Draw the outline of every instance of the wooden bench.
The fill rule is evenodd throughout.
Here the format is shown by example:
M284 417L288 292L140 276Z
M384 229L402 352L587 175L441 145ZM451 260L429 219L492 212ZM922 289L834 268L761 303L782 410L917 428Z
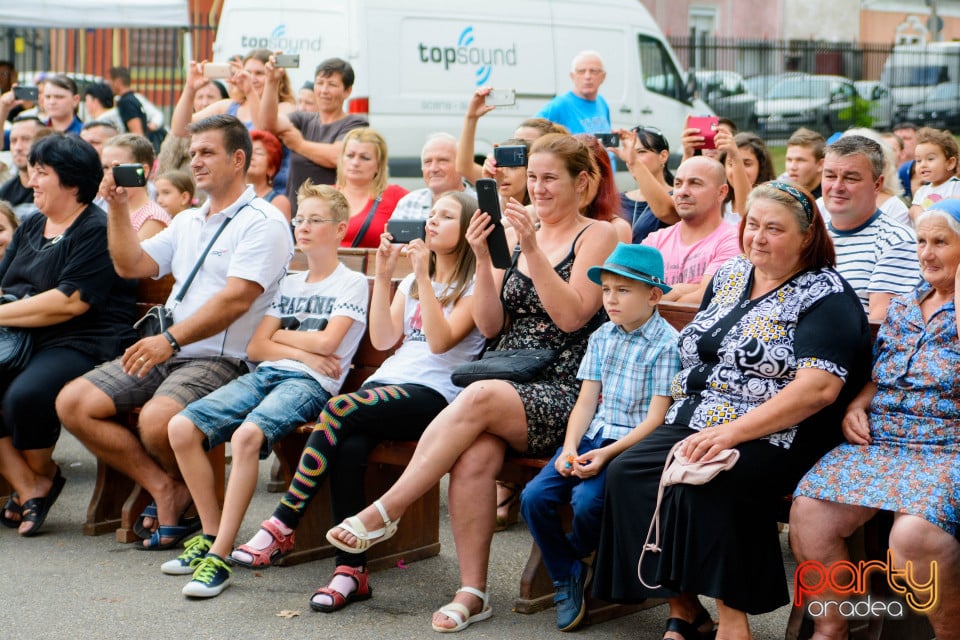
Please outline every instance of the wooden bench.
M409 562L439 554L439 488L435 487L405 512L402 525L394 538L381 545L374 546L368 554L368 566L373 570L394 566L399 559ZM334 555L335 549L324 539L325 532L337 523L332 520L328 489L324 487L310 505L297 530L296 543L292 553L279 561L278 565L289 565ZM399 476L409 462L417 443L386 441L377 446L369 458L366 479L367 496L371 499L382 494ZM554 588L537 545L531 541L531 549L520 579L519 593L514 603L514 612L533 613L553 606ZM314 427L305 424L275 446L285 484L290 482L307 439ZM518 454L509 454L497 479L526 485L549 462L549 458L526 457ZM343 389L354 389L382 363L389 353L376 351L365 337L353 361L353 368ZM589 617L594 622L599 622L663 603L663 599L654 599L638 605L616 605L591 598L588 602ZM661 305L661 312L668 321L679 327L684 326L696 313L696 305Z
M133 531L133 526L139 515L151 500L150 496L128 477L104 464L98 460L95 487L88 507L83 529L85 535L101 535L114 530L119 542L132 542L139 539ZM137 312L139 318L153 306L166 303L175 280L169 275L159 279L143 279L138 283L137 298ZM375 249L339 249L337 255L346 266L372 276L375 271ZM220 446L209 453L215 470L218 496L222 502L224 492L224 447ZM290 265L290 271L306 270L307 266L306 257L297 249ZM398 262L395 275L399 278L411 272L410 261L403 256ZM123 418L132 429L136 428L136 412ZM9 494L10 490L0 485L0 494Z
M104 534L113 531L118 542L133 542L141 539L134 532L133 527L139 515L152 500L151 496L126 475L108 466L98 459L95 484L83 527L83 534L92 536ZM154 305L163 304L169 295L174 281L173 277L169 275L159 279L143 279L138 282L137 295L137 314L140 318ZM224 447L220 446L207 453L214 468L217 494L222 503L224 492ZM137 428L138 410L119 418L133 430Z

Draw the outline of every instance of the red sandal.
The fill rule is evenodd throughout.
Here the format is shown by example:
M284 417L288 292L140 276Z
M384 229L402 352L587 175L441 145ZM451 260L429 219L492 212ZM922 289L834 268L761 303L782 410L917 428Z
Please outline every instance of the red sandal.
M250 562L241 561L231 552L230 561L238 565L253 569L271 566L273 562L287 554L293 549L295 540L295 532L291 531L288 535L284 534L270 519L261 522L261 528L271 535L272 541L266 548L256 549L246 544L238 546L235 551L240 551L249 555L254 559Z
M336 567L333 576L341 575L350 577L356 582L357 588L352 593L345 595L327 585L316 590L309 603L312 610L327 613L338 611L352 602L369 599L372 595L372 589L368 583L368 572L364 569L340 565ZM313 598L319 595L325 595L333 599L333 604L328 605L315 602Z

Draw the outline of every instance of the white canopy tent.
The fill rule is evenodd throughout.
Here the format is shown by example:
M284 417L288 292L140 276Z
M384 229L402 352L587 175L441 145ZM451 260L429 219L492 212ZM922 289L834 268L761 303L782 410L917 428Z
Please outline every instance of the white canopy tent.
M188 0L0 0L0 27L78 28L139 27L180 27L189 25Z

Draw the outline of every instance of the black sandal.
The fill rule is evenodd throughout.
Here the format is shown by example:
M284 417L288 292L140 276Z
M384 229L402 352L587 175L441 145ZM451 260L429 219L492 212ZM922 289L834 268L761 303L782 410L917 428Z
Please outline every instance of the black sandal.
M702 632L698 629L708 622L712 622L709 614L706 610L702 610L692 623L686 621L682 619L673 617L667 619L664 634L670 632L679 633L684 640L712 640L716 634L716 629L714 628L707 632Z
M497 511L504 508L508 508L508 514L505 518L497 514L494 532L503 531L519 521L519 509L520 487L517 483L497 481L497 487L502 486L509 491L507 497L497 504Z
M10 495L0 514L0 524L8 528L17 529L22 521L19 519L14 520L6 515L7 511L22 517L22 508L18 501L19 497L15 490Z
M24 537L32 537L36 535L43 524L51 507L55 502L62 490L65 483L65 479L62 475L59 467L57 467L57 471L53 479L53 483L50 490L46 496L31 499L26 501L21 507L22 521L29 522L33 525L30 529L19 533Z

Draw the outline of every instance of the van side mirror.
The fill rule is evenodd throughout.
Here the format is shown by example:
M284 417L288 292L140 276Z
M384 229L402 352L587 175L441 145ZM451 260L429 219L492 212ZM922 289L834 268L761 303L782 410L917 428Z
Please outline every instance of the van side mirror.
M686 82L683 88L683 95L678 97L683 101L689 104L692 103L697 91L697 85L695 76L692 72L688 72L687 75Z

